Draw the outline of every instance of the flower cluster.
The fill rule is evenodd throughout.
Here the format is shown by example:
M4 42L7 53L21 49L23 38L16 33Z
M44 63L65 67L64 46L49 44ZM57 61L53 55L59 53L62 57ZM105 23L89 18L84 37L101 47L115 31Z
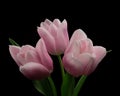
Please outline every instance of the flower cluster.
M93 43L81 29L77 29L73 34L70 40L69 39L67 27L67 21L65 20L64 19L61 23L59 19L55 19L53 22L47 19L39 25L41 26L37 28L37 31L40 37L41 37L39 41L37 43L35 47L33 47L30 45L25 45L21 47L20 46L12 45L9 46L9 50L12 57L15 61L18 66L21 73L28 78L34 80L40 80L49 77L51 73L52 73L54 69L53 67L53 63L52 59L49 54L59 56L62 54L64 54L61 60L61 66L63 78L65 78L64 74L65 75L67 73L74 77L79 77L83 75L87 76L93 72L99 63L104 57L106 54L106 50L104 47L100 46L93 46ZM64 68L65 70L67 72L64 72Z

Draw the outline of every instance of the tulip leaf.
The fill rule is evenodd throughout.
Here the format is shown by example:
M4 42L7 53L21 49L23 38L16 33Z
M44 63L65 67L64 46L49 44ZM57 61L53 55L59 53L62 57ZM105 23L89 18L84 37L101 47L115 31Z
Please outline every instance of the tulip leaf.
M74 87L73 95L71 96L78 96L78 94L80 91L83 85L84 84L87 77L88 76L82 75L77 84L75 88Z
M20 45L13 40L14 39L9 38L9 42L13 45L19 46Z
M58 96L56 95L58 94L54 95L52 86L50 85L49 78L48 78L41 80L37 80L33 81L34 86L37 90L38 91L45 96Z
M34 87L37 89L38 93L39 92L45 96L46 96L44 92L43 86L42 85L40 81L36 80L34 81L33 82Z
M67 72L64 76L63 82L61 88L61 96L72 96L75 84L75 78L69 74Z

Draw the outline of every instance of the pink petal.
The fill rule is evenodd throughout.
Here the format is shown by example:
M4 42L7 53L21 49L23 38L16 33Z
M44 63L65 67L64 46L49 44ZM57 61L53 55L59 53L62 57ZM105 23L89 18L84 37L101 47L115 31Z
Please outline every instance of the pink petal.
M49 30L49 26L53 23L49 20L47 19L43 22L41 22L40 26L46 28L44 29Z
M25 58L26 62L31 62L42 63L40 61L40 57L38 55L36 51L33 51L32 50L28 51L25 55Z
M94 46L93 48L93 52L95 56L95 58L94 69L95 69L102 59L105 57L106 53L106 49L104 47L100 46Z
M70 43L74 42L76 40L80 40L87 39L87 35L80 29L79 29L75 31L72 36L70 40Z
M84 39L80 41L80 49L81 53L92 53L93 51L93 44L91 40L89 39Z
M44 22L41 22L40 26L46 29L47 30L49 30L49 25Z
M12 57L14 59L18 66L19 66L22 64L18 61L17 56L18 52L19 53L21 48L17 46L11 45L9 45L9 50Z
M18 52L17 57L18 61L22 64L20 65L23 65L29 61L27 60L26 62L26 55L28 51L35 51L35 48L29 45L25 45L23 46L22 46L19 53Z
M55 45L55 41L53 37L48 31L41 27L39 27L38 30L38 32L42 39L43 38L44 39L48 52L52 54L53 53L54 53L56 49Z
M70 40L70 42L65 52L66 53L68 53L71 48L72 45L77 41L78 42L79 40L79 43L81 39L82 40L87 39L87 37L85 33L80 29L79 29L75 31L72 36Z
M20 66L20 70L23 75L30 79L34 80L38 80L48 77L50 74L47 68L46 68L42 65L38 63L31 62L24 65L25 66Z
M56 43L56 47L57 55L61 54L62 52L63 54L67 46L65 41L64 36L61 30L62 29L58 29L58 33L56 38L55 39Z
M26 64L27 63L25 59L25 53L18 53L17 55L17 59L21 64L22 65Z
M50 33L54 38L57 37L58 31L57 27L53 24L51 24L48 31L50 32Z
M93 59L91 55L86 53L85 54L81 54L77 57L76 57L72 54L66 54L68 55L64 56L63 61L64 66L67 72L76 77L77 77L84 74L90 74L88 73L90 68L93 63Z
M41 62L46 68L52 72L53 68L53 62L46 49L46 47L44 43L44 40L42 39L40 39L37 44L36 46L36 50L38 53L40 57L41 61Z
M56 27L60 27L59 26L61 23L59 19L54 19L53 24L57 25L56 26Z
M61 25L63 27L61 28L63 33L65 44L66 42L66 46L67 46L69 42L69 38L67 26L67 21L65 20L64 19Z
M68 45L69 41L69 39L67 29L67 24L65 19L60 25L58 28L58 31L57 38L55 38L56 44L56 49L59 54L64 53L65 50Z
M29 45L25 45L21 47L21 52L25 52L24 53L29 50L34 50L34 47L33 47Z
M73 41L75 42L70 44L70 46L69 44L65 53L65 54L70 53L74 54L76 56L80 54L80 49L81 45L80 44L80 40L75 40L77 41Z
M91 53L92 55L93 51L93 44L91 40L89 39L85 39L81 40L75 40L73 43L69 44L67 48L65 53L67 53L71 52L75 54L89 53Z
M49 25L53 23L48 19L46 19L45 22L45 24Z

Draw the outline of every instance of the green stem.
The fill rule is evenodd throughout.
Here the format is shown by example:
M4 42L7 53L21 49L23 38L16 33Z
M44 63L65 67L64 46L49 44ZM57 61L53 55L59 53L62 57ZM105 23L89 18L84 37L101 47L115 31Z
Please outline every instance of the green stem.
M61 71L62 77L62 81L64 79L64 75L65 75L63 66L61 58L61 56L59 55L57 56L60 64Z
M78 94L82 87L87 77L88 76L82 75L77 84L75 88L74 87L73 96L78 96Z
M49 82L53 92L53 96L57 96L57 92L53 81L51 77L48 77Z

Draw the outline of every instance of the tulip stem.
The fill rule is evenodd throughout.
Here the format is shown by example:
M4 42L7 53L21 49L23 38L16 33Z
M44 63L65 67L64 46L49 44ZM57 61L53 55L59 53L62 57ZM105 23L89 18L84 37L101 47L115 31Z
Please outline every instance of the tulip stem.
M74 87L73 95L71 96L78 96L78 94L82 87L87 77L88 76L82 75L77 84L75 88Z
M48 77L49 82L51 86L53 92L53 96L57 96L57 92L55 86L55 85L51 77Z
M62 81L64 79L64 75L65 75L63 66L61 58L61 56L59 55L57 56L60 64L61 71L62 77Z

